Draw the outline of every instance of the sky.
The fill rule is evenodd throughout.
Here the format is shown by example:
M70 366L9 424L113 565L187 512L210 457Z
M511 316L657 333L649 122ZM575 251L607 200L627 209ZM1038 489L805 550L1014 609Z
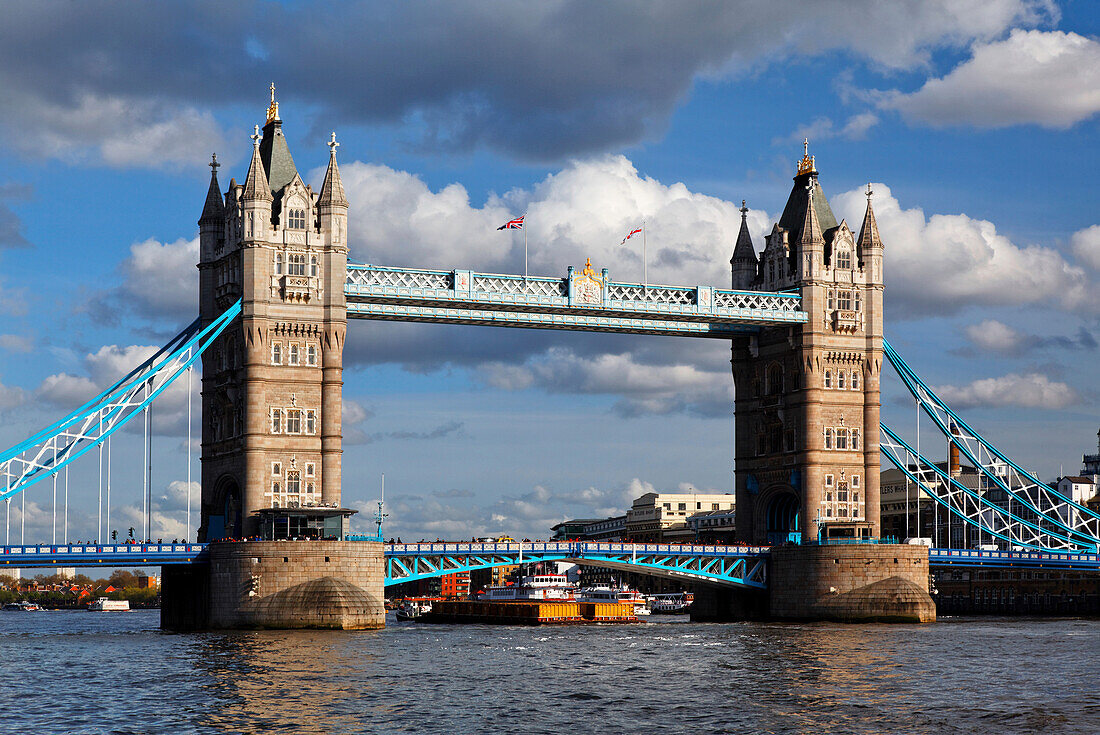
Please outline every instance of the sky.
M304 179L319 187L333 130L348 200L350 257L372 264L513 273L523 269L523 235L495 227L526 211L531 273L559 276L588 259L618 280L641 280L641 249L619 241L645 218L650 282L725 287L743 199L757 250L785 203L806 137L834 212L858 230L869 181L885 250L887 337L914 369L989 440L1044 479L1079 472L1081 454L1097 451L1100 242L1095 175L1100 161L1100 9L1085 0L864 0L687 2L286 2L44 2L7 7L0 40L0 446L12 446L91 396L185 327L197 315L197 227L215 151L222 185L246 175L253 125L262 123L273 81L292 154ZM387 534L409 540L498 535L544 539L561 519L619 514L643 491L733 490L733 389L727 343L708 340L355 321L349 327L344 376L344 504L360 510L353 528L370 532L381 472L386 474ZM153 537L183 537L186 531L188 451L197 488L197 417L188 439L186 386L177 385L154 408ZM112 528L140 527L142 436L130 431L114 440ZM70 470L69 539L98 536L98 468L91 458ZM27 491L26 539L49 540L55 532L51 482ZM883 421L911 437L915 410L898 378L883 377ZM4 516L16 543L25 510L17 499Z

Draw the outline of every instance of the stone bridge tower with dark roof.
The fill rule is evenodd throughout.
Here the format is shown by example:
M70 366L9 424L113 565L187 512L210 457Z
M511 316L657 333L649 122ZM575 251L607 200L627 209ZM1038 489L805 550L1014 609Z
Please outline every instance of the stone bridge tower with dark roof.
M337 166L335 133L331 141L328 168L320 192L314 192L300 177L286 142L273 88L262 137L257 125L249 169L243 185L232 179L226 192L219 190L216 159L200 224L200 315L205 325L240 298L243 314L203 356L202 401L202 492L200 540L252 536L259 532L258 510L336 508L341 500L341 421L342 353L346 329L345 291L348 205Z
M734 289L800 292L809 320L805 325L763 329L759 334L734 339L732 364L735 384L737 530L740 540L756 543L810 542L825 537L879 537L879 423L883 325L883 250L870 199L858 237L843 220L838 224L821 186L814 161L806 152L799 165L785 210L766 238L763 251L757 255L748 230L744 208L741 228L731 262Z

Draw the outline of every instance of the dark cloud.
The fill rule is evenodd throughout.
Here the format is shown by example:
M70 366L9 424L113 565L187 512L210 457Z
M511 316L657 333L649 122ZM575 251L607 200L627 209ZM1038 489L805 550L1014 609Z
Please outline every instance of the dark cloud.
M982 0L982 13L920 0L884 4L873 0L831 0L797 5L769 1L648 3L620 1L379 3L375 2L278 3L201 1L185 3L44 2L6 6L0 49L0 85L8 104L0 117L34 133L21 139L25 150L74 155L72 141L95 147L107 162L138 163L126 140L157 130L151 140L171 144L167 129L216 140L217 130L199 111L256 99L274 78L286 99L313 109L326 124L400 123L416 144L436 150L488 147L526 159L551 159L631 144L661 130L698 75L730 75L762 61L844 48L885 67L909 68L927 61L931 49L997 36L1014 24L1032 25L1049 19L1041 0Z

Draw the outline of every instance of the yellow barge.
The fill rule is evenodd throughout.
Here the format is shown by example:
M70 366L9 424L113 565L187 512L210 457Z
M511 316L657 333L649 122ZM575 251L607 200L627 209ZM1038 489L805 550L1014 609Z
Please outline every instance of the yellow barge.
M574 600L523 600L519 601L443 601L434 603L431 612L421 616L416 620L423 622L538 625L543 624L568 624L637 622L633 604L614 602L582 602Z

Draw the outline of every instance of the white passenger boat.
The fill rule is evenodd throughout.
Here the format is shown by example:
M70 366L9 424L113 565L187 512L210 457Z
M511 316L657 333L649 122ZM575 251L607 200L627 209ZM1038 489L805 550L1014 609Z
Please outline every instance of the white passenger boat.
M3 606L3 610L8 611L39 611L41 610L40 606L34 603L26 601L20 601L6 604Z
M694 599L693 593L687 592L659 594L651 596L649 604L650 611L654 614L685 614L690 612L690 607Z
M129 600L111 600L105 597L101 597L89 604L88 611L130 611Z
M555 574L538 574L523 577L519 584L507 585L490 585L478 598L485 601L575 600L576 586L569 582L565 575Z

